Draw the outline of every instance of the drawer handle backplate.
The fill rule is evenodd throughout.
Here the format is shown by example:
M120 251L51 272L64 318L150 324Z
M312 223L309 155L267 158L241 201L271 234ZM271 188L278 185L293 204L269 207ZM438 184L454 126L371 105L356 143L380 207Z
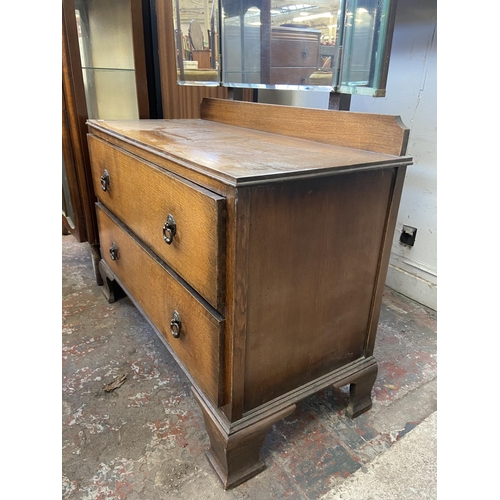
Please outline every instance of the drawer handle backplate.
M110 258L114 261L118 259L118 249L115 243L113 242L109 250Z
M170 324L170 328L172 336L175 338L179 338L181 333L181 320L180 316L178 312L174 310Z
M100 176L101 187L103 191L107 191L109 189L110 185L110 179L109 174L107 170L104 170L104 171L101 177Z
M170 245L171 244L176 233L176 224L174 219L172 215L168 214L167 220L164 225L163 228L163 237L165 242Z

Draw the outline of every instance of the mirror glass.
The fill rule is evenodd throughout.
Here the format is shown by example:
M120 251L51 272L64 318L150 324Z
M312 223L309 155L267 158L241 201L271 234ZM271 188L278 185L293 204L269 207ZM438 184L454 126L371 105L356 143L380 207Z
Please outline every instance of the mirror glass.
M218 0L173 0L173 18L176 53L177 79L180 85L200 85L217 86L221 84L220 69L219 5Z
M340 9L340 0L313 0L307 3L299 4L284 0L222 0L222 34L223 38L222 55L224 63L222 79L224 85L245 86L268 88L305 87L309 88L322 87L332 88L338 54L338 29Z
M394 10L391 0L310 0L306 3L294 3L289 0L173 0L173 11L177 57L178 83L188 85L222 85L228 87L275 89L322 90L383 95L389 59Z
M342 41L343 47L340 68L339 91L346 93L356 93L380 96L385 95L385 89L389 58L385 56L390 52L389 43L392 39L393 21L391 17L391 2L387 0L345 0L345 19L343 24Z

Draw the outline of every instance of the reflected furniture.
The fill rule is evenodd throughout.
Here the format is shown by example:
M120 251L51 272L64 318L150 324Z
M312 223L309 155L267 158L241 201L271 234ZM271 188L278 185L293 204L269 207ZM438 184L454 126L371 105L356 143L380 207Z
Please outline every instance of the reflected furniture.
M347 94L360 94L380 97L385 95L397 0L320 0L311 4L298 4L267 0L208 0L204 3L194 3L190 0L171 0L173 9L172 26L175 33L176 59L179 85L222 86L240 88L319 91ZM201 48L210 51L210 64L204 62L204 67L215 71L211 79L192 81L192 75L184 75L185 64L196 60L193 53ZM199 36L192 38L193 24Z
M272 27L270 42L269 80L268 84L273 85L283 84L299 86L308 84L310 75L318 69L319 64L320 36L321 32L317 30L288 27ZM225 82L229 83L262 84L263 64L261 57L261 48L260 27L245 27L245 57L242 59L239 43L241 36L240 30L229 27L225 29L224 46L224 56L223 77Z
M307 29L301 29L286 27L273 27L271 30L271 39L270 84L278 84L282 82L286 82L293 85L306 85L309 81L310 75L317 70L320 63L319 59L320 39L321 32L317 30Z
M109 121L88 120L89 142L102 256L99 267L104 282L103 292L111 303L125 291L152 326L188 378L203 413L210 444L207 456L225 489L236 486L264 469L259 450L271 425L293 413L297 402L328 386L351 386L347 414L353 418L369 409L378 366L373 351L390 252L406 167L413 160L405 154L409 133L398 117L271 105L204 98L198 119Z

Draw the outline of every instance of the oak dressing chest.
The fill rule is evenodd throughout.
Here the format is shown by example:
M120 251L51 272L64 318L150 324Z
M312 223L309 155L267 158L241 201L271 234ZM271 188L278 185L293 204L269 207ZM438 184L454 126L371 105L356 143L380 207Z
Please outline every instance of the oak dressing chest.
M412 159L405 155L409 132L397 117L337 111L318 110L204 98L199 119L116 121L88 120L89 144L95 190L102 260L99 265L105 295L111 303L124 291L142 312L191 381L193 395L202 409L211 444L207 456L226 489L237 485L265 468L258 455L265 436L272 425L294 411L296 402L324 388L350 384L350 402L346 412L351 418L369 409L378 367L373 352L380 308L405 171Z

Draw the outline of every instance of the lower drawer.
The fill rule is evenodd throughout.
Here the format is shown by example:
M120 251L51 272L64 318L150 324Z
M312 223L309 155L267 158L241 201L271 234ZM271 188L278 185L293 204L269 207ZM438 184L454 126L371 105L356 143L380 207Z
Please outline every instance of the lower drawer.
M102 258L115 275L127 293L164 338L174 355L202 391L217 405L222 405L221 365L222 361L222 334L225 320L180 282L163 262L145 247L102 205L97 203L97 214Z
M270 74L271 84L287 83L293 85L307 85L309 81L309 77L316 71L317 67L271 67Z

